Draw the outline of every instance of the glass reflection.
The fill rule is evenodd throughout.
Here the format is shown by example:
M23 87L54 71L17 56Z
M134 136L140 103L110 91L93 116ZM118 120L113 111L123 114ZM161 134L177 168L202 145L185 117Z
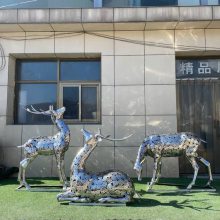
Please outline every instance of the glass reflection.
M17 93L15 94L18 94L17 99L17 110L16 115L17 113L16 122L18 124L51 124L51 120L49 116L31 114L25 110L26 107L30 107L31 104L35 107L33 108L39 109L48 110L49 106L49 105L53 105L55 109L56 107L56 94L57 90L56 88L56 84L18 84L16 87Z
M82 119L96 119L97 117L97 88L95 87L82 87Z
M219 5L219 1L217 0L156 0L158 1L152 0L79 0L44 0L3 0L5 1L0 1L0 8L4 9L17 8L25 8L29 9L36 8L34 9L40 8L44 9L45 8L91 8L108 7L112 8L117 7L134 7L157 6L175 6L179 5L182 6L205 5Z
M79 87L64 87L63 90L63 106L67 107L63 117L65 118L63 119L79 119Z
M178 4L177 1L178 0L156 0L158 1L152 0L141 0L141 6L174 6Z
M18 60L17 63L17 80L56 80L57 78L57 62L55 61L45 61L23 60Z
M219 4L218 0L178 0L178 5L181 6L186 6L201 5L217 5Z
M0 2L0 8L93 8L94 6L94 1L97 1L95 0L72 0L30 0L5 0Z
M158 1L152 0L103 0L103 7L132 7L149 6L166 6L170 5L173 6L178 4L177 1L178 0L156 0Z
M100 80L100 76L101 68L100 61L94 60L91 61L79 60L77 61L62 61L60 65L61 73L60 72L60 77L62 81L66 80L70 80L89 81L98 81Z

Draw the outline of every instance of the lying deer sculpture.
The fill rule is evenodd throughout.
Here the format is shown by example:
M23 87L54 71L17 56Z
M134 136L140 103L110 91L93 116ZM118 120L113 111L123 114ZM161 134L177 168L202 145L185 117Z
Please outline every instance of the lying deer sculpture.
M71 172L70 187L66 192L58 194L57 197L58 201L86 202L111 203L125 203L131 201L133 197L134 193L134 187L132 182L130 178L125 174L119 171L111 170L96 174L92 173L92 174L88 173L85 169L85 165L86 161L98 143L104 139L112 141L121 141L126 139L130 136L120 139L110 139L109 136L103 136L100 131L94 135L87 131L82 129L85 141L85 145L77 154L73 160L71 168Z
M50 116L53 122L56 126L59 132L53 136L38 137L29 139L26 143L21 146L17 146L20 148L24 148L24 154L25 158L20 162L20 165L18 177L18 181L20 181L20 185L18 189L22 188L23 186L30 190L30 186L27 183L25 177L25 171L28 165L39 155L55 155L60 182L63 184L64 190L67 186L67 181L64 170L64 153L68 150L70 139L70 131L68 127L65 123L61 118L61 117L65 111L65 107L60 108L56 110L53 109L53 105L48 108L50 109L46 111L40 110L42 111L38 111L31 105L32 110L26 107L26 111L30 112L30 113Z
M191 133L187 133L183 132L183 133L172 134L166 135L155 135L147 136L143 142L140 146L134 167L137 173L139 182L141 180L141 176L143 163L146 157L146 156L150 156L154 158L154 163L153 176L147 190L151 190L154 184L158 182L161 174L161 157L174 157L178 156L185 155L191 164L194 170L194 174L192 182L188 185L187 189L190 190L195 183L199 168L198 163L197 165L196 159L199 159L208 169L209 179L206 185L209 186L213 179L211 171L210 163L203 158L198 156L197 152L198 148L201 144L201 142L206 142Z

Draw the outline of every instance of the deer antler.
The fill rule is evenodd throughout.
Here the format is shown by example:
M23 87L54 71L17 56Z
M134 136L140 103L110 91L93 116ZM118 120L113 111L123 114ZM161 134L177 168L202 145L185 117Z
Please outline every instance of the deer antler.
M31 104L31 109L29 108L25 108L25 110L31 113L35 114L50 115L51 115L51 109L50 109L46 111L40 110L41 111L36 110Z
M119 139L115 139L109 138L108 139L109 135L105 137L101 137L104 139L111 141L122 141L127 139L132 136L134 135L132 134L129 135Z
M122 141L127 139L132 136L133 136L133 134L129 134L131 135L118 139L114 139L110 138L109 139L110 135L104 136L101 134L101 130L99 127L98 132L96 135L96 136L102 137L100 138L105 139L111 141Z

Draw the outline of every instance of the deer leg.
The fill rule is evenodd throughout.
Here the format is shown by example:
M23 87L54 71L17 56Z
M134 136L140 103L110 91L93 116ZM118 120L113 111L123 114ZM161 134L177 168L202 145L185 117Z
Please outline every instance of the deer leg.
M57 196L57 198L58 202L67 201L73 202L77 202L81 203L80 202L84 203L84 202L86 203L91 202L91 199L86 197L79 197L75 196L74 192L73 192L70 190L67 191L63 193L59 193Z
M161 157L160 160L158 164L158 167L156 177L155 183L158 183L159 181L159 179L161 175L161 168L162 166Z
M194 184L195 186L195 183L197 176L199 168L199 167L196 161L194 156L187 156L188 159L192 166L194 170L194 174L192 182L188 185L187 189L190 190L191 189Z
M109 197L104 197L99 199L98 202L103 203L112 203L110 202L119 203L126 203L131 201L131 196L129 195L125 195L125 196L120 198L119 196L119 198Z
M22 172L22 168L21 161L19 167L18 179L17 179L20 183L21 184L22 177L21 176L21 175L23 171Z
M91 202L90 198L82 197L72 197L70 198L60 198L56 199L59 201L57 202L67 201L79 203L87 203Z
M213 180L211 169L210 163L208 161L201 157L198 157L199 160L207 167L209 175L209 179L206 185L206 186L210 186L210 185Z
M148 190L151 190L153 186L155 183L156 176L158 167L158 164L160 160L160 156L158 155L157 154L154 158L154 166L153 175L151 181L149 185Z
M25 174L26 169L27 167L34 158L27 158L23 159L20 163L19 176L18 178L20 178L20 186L17 188L19 189L23 187L23 186L26 187L27 191L28 189L29 191L30 187L26 181Z
M65 191L68 186L67 178L66 177L65 172L64 159L64 155L61 155L61 171L62 179L64 183L64 187Z
M57 168L60 182L62 185L64 182L62 175L61 166L61 155L59 154L55 154L57 164Z

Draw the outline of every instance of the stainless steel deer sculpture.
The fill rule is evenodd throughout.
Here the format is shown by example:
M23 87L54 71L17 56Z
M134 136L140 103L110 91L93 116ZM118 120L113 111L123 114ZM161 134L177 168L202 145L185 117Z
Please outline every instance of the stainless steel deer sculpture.
M209 178L207 184L208 187L213 180L211 170L210 163L203 158L198 156L197 151L198 148L201 144L201 142L206 142L201 139L193 135L195 134L182 132L182 133L171 134L167 135L155 135L147 136L143 142L140 146L134 167L137 173L139 182L141 179L141 175L142 171L143 163L147 155L154 158L154 163L153 176L147 190L151 190L154 184L158 182L161 174L161 157L174 157L182 155L185 155L191 164L194 170L194 176L192 182L188 185L187 189L190 190L195 183L199 168L198 163L197 165L196 159L198 159L208 168Z
M85 165L86 161L96 146L98 142L102 141L102 139L113 141L115 140L120 141L127 139L130 136L120 139L110 139L109 136L103 136L100 131L94 135L87 131L82 129L85 141L85 145L77 154L73 160L71 168L71 172L70 187L66 192L58 194L57 197L58 201L68 201L82 203L82 202L115 203L125 203L131 201L133 197L134 193L134 187L132 182L130 178L125 174L119 171L114 170L106 171L105 172L96 174L92 173L88 173L85 169Z
M48 108L50 109L46 111L40 110L42 111L38 111L31 105L32 110L26 107L26 111L30 112L30 113L50 116L53 122L56 126L59 132L53 136L38 137L29 139L26 143L21 146L17 146L24 148L24 155L25 157L20 163L18 178L18 181L20 181L20 185L18 189L22 188L23 186L30 190L30 186L27 183L25 177L25 171L28 165L39 155L55 155L60 182L63 184L64 190L67 186L67 181L64 170L64 153L68 150L70 139L70 131L68 127L65 123L61 118L61 117L65 111L65 107L60 108L56 110L53 109L53 105Z

